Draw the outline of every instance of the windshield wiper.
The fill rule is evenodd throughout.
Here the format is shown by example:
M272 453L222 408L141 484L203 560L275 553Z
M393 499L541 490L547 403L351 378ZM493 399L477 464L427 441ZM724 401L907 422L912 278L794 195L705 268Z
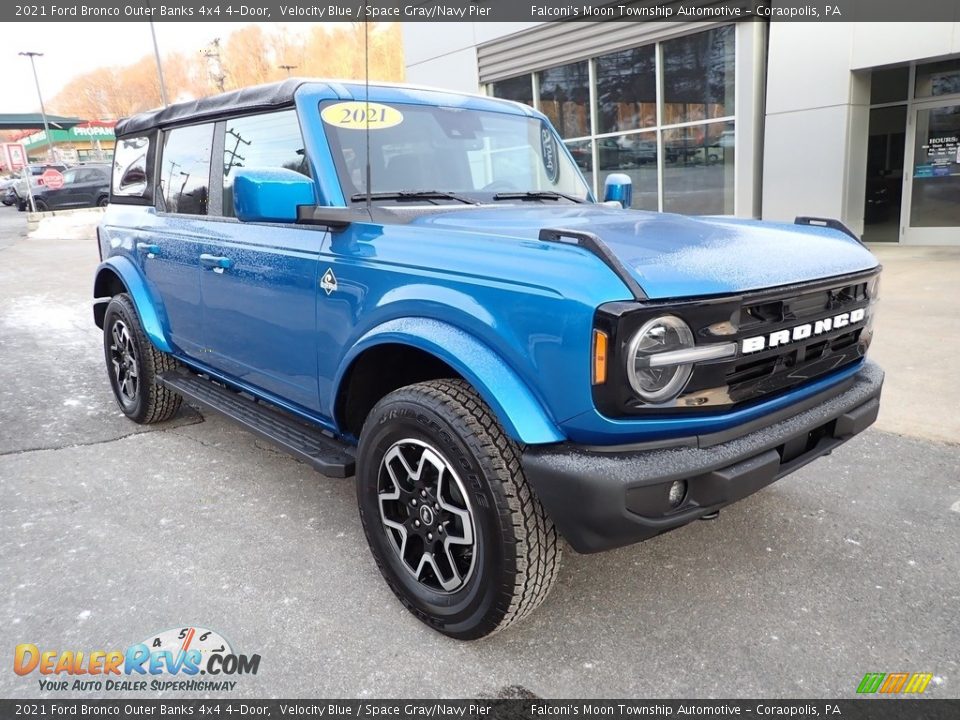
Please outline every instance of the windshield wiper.
M374 192L369 195L371 200L396 200L400 201L419 200L440 200L444 199L453 200L472 205L479 205L479 202L450 192L431 190L400 190L402 191ZM367 193L356 193L350 197L352 202L361 202L367 200Z
M578 204L586 202L584 200L575 196L554 191L523 191L521 192L498 192L493 197L494 200L554 200L565 199Z

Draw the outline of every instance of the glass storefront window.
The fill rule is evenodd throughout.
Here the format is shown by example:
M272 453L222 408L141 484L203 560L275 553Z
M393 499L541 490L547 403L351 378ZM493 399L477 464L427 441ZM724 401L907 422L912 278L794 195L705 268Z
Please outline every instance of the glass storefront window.
M943 61L916 66L915 98L932 97L953 94L960 94L960 59L954 59Z
M592 144L592 140L582 140L578 141L570 141L565 143L578 167L585 178L589 186L593 188L593 167Z
M657 147L656 132L645 132L598 139L598 161L600 169L599 193L602 199L604 184L607 176L613 172L623 173L629 176L633 183L631 207L635 209L651 210L656 211L658 206L657 159Z
M562 138L571 138L589 135L591 131L589 108L589 77L588 62L583 61L542 71L539 75L539 109L550 119Z
M688 127L667 129L663 133L664 168L663 173L663 211L690 214L732 214L734 205L734 122L724 122Z
M910 227L960 227L960 203L956 202L960 194L960 112L960 104L917 110L917 120L910 218Z
M735 36L734 27L729 25L696 34L682 37L662 43L663 63L663 124L671 124L730 116L734 114L734 64Z
M734 210L734 122L735 106L735 25L725 25L665 41L619 51L541 71L536 76L538 92L536 107L552 121L598 198L602 198L604 181L611 172L626 172L634 182L632 208L692 214L732 214ZM531 74L493 83L488 87L493 96L523 101L530 94ZM591 109L591 69L594 80L593 94L595 106ZM661 104L658 109L658 82Z
M656 126L656 78L655 45L649 45L603 56L596 59L596 81L598 133L609 133Z
M532 76L528 74L522 76L511 78L493 83L491 87L493 95L498 98L502 98L533 106Z

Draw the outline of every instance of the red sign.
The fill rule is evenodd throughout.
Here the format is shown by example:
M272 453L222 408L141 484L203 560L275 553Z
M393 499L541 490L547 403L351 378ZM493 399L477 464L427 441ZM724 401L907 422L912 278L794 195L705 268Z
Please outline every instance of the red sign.
M46 168L41 176L42 182L44 186L52 190L56 190L62 188L64 183L64 179L61 172L53 168Z
M2 149L3 151L0 157L0 165L4 165L6 171L18 172L27 164L25 148L21 143L4 143Z

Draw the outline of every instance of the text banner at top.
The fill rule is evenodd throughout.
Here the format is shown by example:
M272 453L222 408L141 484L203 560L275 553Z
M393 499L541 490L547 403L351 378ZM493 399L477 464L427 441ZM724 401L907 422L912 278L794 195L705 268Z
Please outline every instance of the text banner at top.
M662 22L744 21L749 20L827 22L960 22L960 0L833 0L829 3L799 0L629 0L593 2L558 0L405 0L341 0L337 2L302 0L180 0L144 0L129 2L121 0L58 0L54 2L0 3L0 22L29 21L127 21L131 20L213 22L527 22L562 21Z

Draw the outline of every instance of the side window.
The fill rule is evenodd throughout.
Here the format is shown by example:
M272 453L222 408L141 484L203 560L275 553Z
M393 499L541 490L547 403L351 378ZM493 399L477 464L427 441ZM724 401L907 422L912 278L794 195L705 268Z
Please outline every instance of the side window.
M63 184L68 185L73 184L79 181L78 177L80 172L79 170L67 170L62 173L63 175Z
M223 167L223 216L234 217L233 180L237 169L247 167L270 168L288 168L309 177L310 173L304 143L295 110L228 119L225 126Z
M202 215L207 214L211 152L213 136L213 124L207 124L173 129L165 133L160 171L160 193L165 211L176 213Z
M148 137L121 138L117 142L114 155L112 189L113 197L136 197L140 198L148 196L149 177L147 169L147 163L150 141Z

